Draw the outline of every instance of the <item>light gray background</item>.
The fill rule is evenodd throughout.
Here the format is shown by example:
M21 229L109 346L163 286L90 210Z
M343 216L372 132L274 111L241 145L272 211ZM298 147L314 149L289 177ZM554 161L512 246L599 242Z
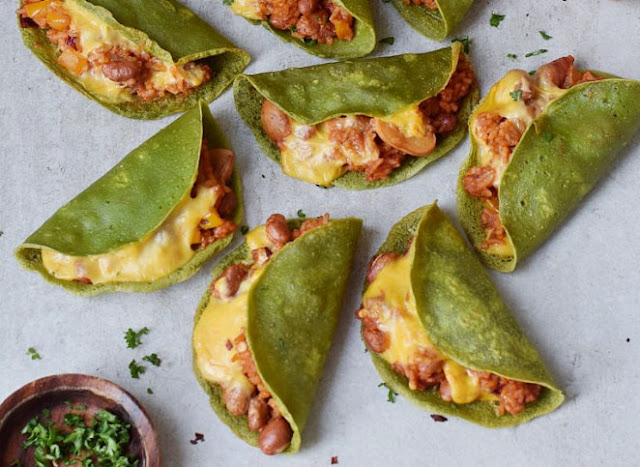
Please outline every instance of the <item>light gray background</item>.
M2 128L0 143L0 323L0 400L34 378L65 372L90 373L115 381L137 396L149 412L159 434L166 466L329 465L332 456L339 456L339 465L639 465L640 309L638 230L640 226L640 146L635 143L554 237L512 275L491 275L568 398L556 412L516 428L488 430L454 418L435 424L428 415L402 399L391 405L360 339L353 311L358 307L363 275L368 261L395 222L406 213L437 198L448 215L455 216L455 180L459 166L468 153L468 141L411 180L389 188L359 193L337 189L325 190L285 177L277 166L260 153L246 125L237 117L229 90L210 107L234 146L244 186L246 223L254 227L275 211L291 216L300 208L309 215L360 216L365 224L341 320L298 455L269 458L237 439L214 415L192 373L190 343L194 310L209 281L210 262L192 280L149 295L112 294L90 299L76 297L19 268L11 251L52 213L112 167L121 158L176 117L146 123L116 116L61 83L23 46L13 13L18 1L1 0L0 36L5 42L0 60L0 116ZM638 0L477 0L456 34L473 38L472 57L484 92L511 67L530 69L565 54L574 53L580 65L640 80L639 38L640 6ZM219 0L192 0L185 3L254 57L247 71L253 73L323 62L234 16ZM379 45L376 55L431 50L446 45L427 40L404 24L391 5L374 0L378 37L395 36L394 46ZM161 368L151 367L138 381L129 378L128 361L156 351L163 360ZM123 337L127 327L151 329L141 349L126 349ZM492 11L507 15L498 29L488 26ZM34 345L44 359L33 362L24 352ZM206 441L195 446L188 443L196 431L205 434ZM543 47L550 53L526 59L523 54ZM554 39L545 42L538 31L547 31ZM516 62L505 57L509 53L519 54Z

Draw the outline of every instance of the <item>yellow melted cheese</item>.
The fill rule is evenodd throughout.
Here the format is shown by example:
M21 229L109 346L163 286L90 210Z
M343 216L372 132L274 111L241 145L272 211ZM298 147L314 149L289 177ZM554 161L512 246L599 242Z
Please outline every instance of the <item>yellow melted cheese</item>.
M407 138L414 137L425 137L427 134L424 117L418 105L413 105L387 117L379 118L383 121L395 125Z
M266 233L266 229L264 225L260 225L251 231L247 233L245 237L245 241L250 251L260 248L265 247L272 247L272 242L268 238Z
M261 12L259 0L233 0L230 7L233 12L248 19L253 20L261 20L265 19Z
M76 32L78 37L78 49L86 59L94 51L115 46L120 46L128 50L140 52L140 47L126 37L119 31L106 23L89 11L81 4L74 0L64 0L64 8L71 18L70 29ZM89 66L86 71L77 77L79 82L87 89L100 96L106 101L112 103L120 103L135 100L132 91L104 76L99 66ZM157 57L164 66L164 70L154 70L150 78L155 88L162 90L175 83L180 79L185 79L187 83L195 87L199 85L204 81L205 73L201 67L191 66L186 69L182 66L178 66L170 60L161 60Z
M105 254L82 257L69 256L49 249L41 249L43 267L54 277L63 280L72 280L80 278L89 278L93 284L113 282L143 282L152 281L167 276L182 266L196 254L190 246L200 242L199 224L202 218L210 214L214 209L218 191L210 188L199 187L195 198L191 198L190 194L176 207L162 225L147 237L139 242L127 245L117 250Z
M477 379L468 372L466 368L443 355L432 344L418 316L414 297L411 289L410 278L411 265L414 253L413 245L409 252L402 257L386 265L365 291L363 302L367 307L367 299L382 297L384 301L383 312L380 316L378 327L389 336L389 347L379 355L390 364L399 363L403 365L408 365L412 363L416 354L425 349L445 360L443 371L450 386L453 402L463 404L472 402L476 400L495 400L495 395L482 391Z

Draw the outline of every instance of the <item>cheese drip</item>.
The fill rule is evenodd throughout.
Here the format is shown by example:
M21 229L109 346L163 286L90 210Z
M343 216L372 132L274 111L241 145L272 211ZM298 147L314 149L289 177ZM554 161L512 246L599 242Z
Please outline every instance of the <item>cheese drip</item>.
M416 305L410 282L410 273L414 255L413 244L408 253L385 266L366 290L362 301L366 307L369 299L383 298L382 313L379 313L378 328L386 333L389 338L389 347L379 355L390 364L411 365L420 353L425 350L445 362L443 368L445 377L450 386L453 402L463 404L479 400L496 400L497 396L482 390L477 379L464 367L439 352L431 342L418 314Z
M196 197L192 198L188 192L186 196L161 225L143 240L130 244L108 253L83 257L69 256L44 247L41 251L43 266L55 279L70 280L84 278L89 279L93 284L115 282L147 282L156 280L169 275L190 260L196 254L191 246L200 242L199 224L203 218L218 218L214 208L220 190L200 186L197 190Z

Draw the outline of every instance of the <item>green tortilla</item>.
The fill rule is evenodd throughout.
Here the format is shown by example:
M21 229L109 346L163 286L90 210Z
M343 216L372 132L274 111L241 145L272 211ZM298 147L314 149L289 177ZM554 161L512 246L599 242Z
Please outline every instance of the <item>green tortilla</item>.
M515 256L505 257L489 254L480 248L486 234L479 220L484 202L468 195L462 184L462 180L469 169L478 164L478 145L472 133L471 154L460 169L457 192L458 208L461 224L486 265L502 272L512 272L519 262L535 251L561 224L612 165L615 160L630 143L633 136L640 128L640 82L616 78L608 78L600 81L588 82L573 87L565 94L555 100L529 125L515 149L503 176L499 189L500 218L514 247Z
M419 33L433 40L441 41L447 38L453 31L457 25L461 22L474 0L435 0L439 10L430 10L424 5L405 4L403 0L391 0L393 5L407 23Z
M410 389L406 378L392 370L390 365L374 351L368 350L381 377L388 387L418 406L430 411L459 417L486 427L502 427L516 425L552 411L562 403L564 396L554 383L535 350L524 335L479 261L451 222L435 203L412 212L395 225L377 254L391 251L403 255L413 237L415 244L414 255L411 268L411 285L420 319L432 343L440 352L461 365L475 370L491 372L503 377L543 385L538 401L528 404L525 410L517 415L498 415L495 402L479 401L468 404L459 404L443 401L437 390L415 391Z
M299 450L302 431L307 421L316 390L338 321L362 223L360 219L349 218L331 221L326 225L307 232L274 254L265 267L264 271L248 292L248 322L246 337L258 371L264 384L275 399L282 414L293 429L292 443L284 452L294 453ZM233 416L226 409L219 386L209 382L203 377L196 366L194 352L194 371L199 382L210 398L211 406L222 422L228 425L237 436L253 446L257 446L259 433L249 430L246 416ZM251 261L251 252L245 242L212 270L213 281L231 264ZM198 322L209 301L211 293L208 288L201 300L193 324ZM301 220L289 221L290 228L300 227Z
M456 68L462 49L461 44L455 43L450 47L423 54L406 54L397 56L341 62L253 75L240 75L234 83L234 96L236 108L240 116L249 126L263 152L274 161L280 163L280 149L271 140L263 129L261 121L261 110L263 99L270 100L288 115L294 119L307 124L316 124L325 120L347 114L359 114L375 117L388 116L438 94L447 84ZM468 119L479 96L479 90L475 87L464 100L458 115L458 125L451 133L439 140L435 150L426 157L407 157L400 167L393 171L386 180L368 182L362 172L348 172L334 181L335 186L356 190L382 187L398 183L415 175L432 162L446 155L464 138Z
M337 5L349 12L354 18L353 26L354 30L353 40L345 41L335 38L332 45L315 43L316 41L298 39L292 36L289 30L284 31L276 29L267 21L247 20L256 25L261 24L284 42L291 43L309 53L323 58L346 59L362 57L371 53L376 45L376 36L370 4L367 0L331 0Z
M45 32L37 27L21 28L24 43L50 70L73 88L117 114L132 118L145 119L154 119L185 111L195 106L201 100L210 102L222 93L251 60L247 52L236 47L191 11L175 0L64 0L79 5L121 33L127 38L155 56L171 60L180 65L200 59L210 66L213 73L212 79L198 88L192 90L187 97L168 94L158 100L145 102L135 97L133 102L114 103L87 89L78 81L76 75L57 63L59 54L57 46L47 39Z
M120 282L93 284L55 279L42 265L41 248L47 248L72 256L83 256L104 254L141 240L160 226L192 188L197 176L202 140L206 138L210 147L231 149L205 103L201 103L130 153L110 171L60 209L16 249L16 256L21 265L28 269L37 271L49 282L59 285L79 295L90 296L113 291L146 292L157 290L187 279L196 273L205 262L229 244L233 234L217 241L197 253L186 263L166 277L150 282ZM232 176L232 187L238 199L238 205L232 219L238 225L243 218L240 177L235 169Z

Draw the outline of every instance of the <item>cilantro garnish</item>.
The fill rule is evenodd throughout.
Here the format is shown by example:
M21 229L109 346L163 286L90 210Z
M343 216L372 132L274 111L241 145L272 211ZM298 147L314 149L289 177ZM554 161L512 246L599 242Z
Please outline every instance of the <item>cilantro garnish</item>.
M463 50L465 53L469 53L472 40L467 36L463 37L465 38L455 38L451 40L452 44L454 42L460 42L463 46Z
M313 46L317 44L317 40L308 38L304 38L303 41L306 44Z
M155 366L160 366L161 364L161 359L157 356L156 352L151 354L143 357L142 360L146 361L150 363Z
M510 53L508 55L507 53L507 57L510 59L515 60L519 57L516 54Z
M45 408L40 415L33 418L25 425L22 431L26 438L22 445L23 451L33 447L33 459L38 467L79 464L83 466L110 466L119 467L138 466L140 461L133 456L125 453L131 439L129 431L132 425L121 420L113 414L105 410L100 410L87 424L83 415L75 413L68 413L64 415L64 423L69 429L63 429L55 425L51 417L51 411Z
M242 225L240 229L242 235L244 235L249 232L249 227L246 225Z
M522 90L515 90L510 93L511 98L515 101L521 100L520 99L521 97L523 92Z
M223 0L223 4L228 5L232 5L234 0Z
M388 395L387 402L395 403L395 398L398 394L388 387L386 383L383 382L378 385L378 387L384 387L388 389Z
M302 218L300 219L306 218L306 214L301 210L303 209L299 209L297 212L297 214L298 218Z
M549 35L544 31L539 31L539 32L541 36L544 40L549 40L553 38L553 37Z
M546 49L538 49L538 50L531 52L528 53L524 56L528 58L529 57L536 56L548 52L548 50Z
M395 38L393 37L386 37L382 39L378 42L382 44L393 45L395 41Z
M146 368L143 366L138 364L134 358L130 363L128 367L129 367L131 377L135 379L139 379L140 374L142 374L146 372Z
M505 15L501 15L499 14L493 13L490 19L490 25L497 28L501 22L505 19Z
M130 328L126 331L125 336L125 340L127 344L127 348L135 348L141 345L141 339L142 335L148 334L149 331L147 327L144 327L137 332Z
M148 387L147 389L147 393L150 394L154 394L153 390L151 389L153 388Z
M32 360L38 360L42 359L42 358L38 352L36 351L34 347L29 347L27 350L26 354L30 356Z

